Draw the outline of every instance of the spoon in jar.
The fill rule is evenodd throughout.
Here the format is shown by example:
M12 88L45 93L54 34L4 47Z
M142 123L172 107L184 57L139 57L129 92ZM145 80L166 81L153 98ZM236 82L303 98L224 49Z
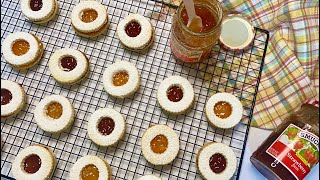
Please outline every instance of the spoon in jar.
M195 12L195 8L193 0L183 0L188 16L188 20L187 27L194 32L201 32L202 26L202 21L201 17L197 16Z

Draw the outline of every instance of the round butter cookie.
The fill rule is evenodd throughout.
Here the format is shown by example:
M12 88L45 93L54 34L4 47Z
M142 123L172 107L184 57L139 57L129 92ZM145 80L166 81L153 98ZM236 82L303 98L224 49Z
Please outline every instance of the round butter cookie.
M238 124L240 121L242 117L243 112L243 108L242 104L239 99L235 96L231 94L227 93L217 93L210 97L206 105L205 110L207 118L210 124L216 127L222 128L225 129L231 128Z
M188 80L180 76L172 76L168 78L167 78L161 82L157 94L158 103L165 112L176 115L185 113L186 111L192 107L195 98L194 91L192 86Z
M138 180L160 180L162 179L157 176L153 175L149 174L151 175L145 175L137 179Z
M142 146L141 144L142 149L142 153L146 160L152 164L157 165L165 165L170 163L174 160L177 155L179 151L179 140L177 135L174 131L174 130L169 127L165 125L156 125L149 127L143 135L142 138Z
M84 79L89 72L89 62L85 54L77 50L68 48L64 48L64 49L57 50L51 57L49 61L49 68L52 75L57 82L64 84L74 84Z
M15 32L10 34L9 34L3 42L2 48L3 52L3 55L8 64L9 64L14 67L21 69L26 69L31 67L37 63L38 63L41 58L42 55L44 50L42 42L34 35L30 33L24 32Z
M47 148L46 146L40 145L32 145L28 147L27 147L18 153L13 163L11 168L12 172L14 178L18 180L40 180L51 179L51 177L54 171L56 164L56 160L55 156L52 151Z
M81 180L86 179L111 180L112 174L111 169L108 163L104 160L96 156L91 155L87 155L87 156L82 157L75 162L77 163L74 164L70 170L69 176L69 180Z
M74 8L71 14L71 22L77 34L84 37L94 37L99 35L106 31L108 27L108 15L104 5L96 1L91 1L87 0L89 1L80 1L80 3L74 7Z
M22 110L26 103L26 94L22 86L15 82L7 80L1 80L1 119L11 117L17 114Z
M124 47L130 50L135 51L142 51L146 49L152 44L154 37L154 29L150 21L145 17L141 15L137 14L129 14L129 15L119 22L118 26L117 27L117 33L120 40Z
M49 21L54 18L58 10L58 4L57 0L21 0L20 2L21 6L21 10L27 19L36 23L44 23Z
M88 135L91 140L95 143L101 146L109 146L113 145L119 141L123 136L125 132L125 121L123 116L117 111L113 109L105 108L96 111L92 114L88 122Z
M138 71L134 64L131 63L126 61L118 61L106 69L103 75L103 80L104 88L107 92L109 94L112 96L119 98L123 98L127 97L131 95L137 91L140 85L140 76Z
M228 180L232 178L236 170L237 166L237 161L236 156L232 149L228 146L224 144L220 143L210 142L212 143L205 144L199 151L196 158L196 164L198 171L203 178L208 180L211 179Z
M72 105L68 99L63 96L59 95L50 95L45 98L39 102L35 109L34 116L36 122L41 129L47 132L53 133L57 133L62 132L62 131L67 129L72 123L74 119L75 113L73 105Z

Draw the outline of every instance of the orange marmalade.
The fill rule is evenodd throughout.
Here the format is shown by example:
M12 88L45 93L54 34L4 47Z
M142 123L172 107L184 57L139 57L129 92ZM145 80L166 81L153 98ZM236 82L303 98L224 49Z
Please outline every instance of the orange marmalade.
M176 14L173 17L171 33L171 49L175 58L187 62L199 62L206 59L210 57L211 50L213 46L218 39L220 35L221 31L221 24L223 16L222 9L218 1L206 0L194 0L196 14L201 17L203 26L199 31L193 31L187 26L188 20L188 16L185 8L183 2L179 7Z

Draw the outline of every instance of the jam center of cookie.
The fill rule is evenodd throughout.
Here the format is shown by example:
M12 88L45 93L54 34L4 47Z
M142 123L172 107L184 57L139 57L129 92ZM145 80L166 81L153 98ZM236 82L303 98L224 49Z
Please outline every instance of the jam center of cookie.
M232 111L232 106L227 102L221 101L217 103L216 103L214 107L214 112L216 116L223 119L227 118L231 115Z
M55 119L56 119L60 118L63 112L63 108L61 104L57 102L53 102L49 104L47 108L47 115L52 118Z
M76 68L77 64L77 62L75 58L71 57L67 57L69 56L62 58L61 61L61 65L64 71L68 72L71 71Z
M30 47L29 43L27 41L23 40L19 40L15 42L14 42L12 46L12 50L15 55L20 56L25 54L29 51Z
M97 167L94 165L91 164L86 166L82 169L81 174L81 176L82 180L98 180L99 176L99 172Z
M226 168L226 164L227 164L225 157L222 154L218 153L213 155L212 155L209 161L209 163L210 167L213 172L218 174L219 173L223 172Z
M98 15L97 11L96 11L92 9L90 9L83 11L83 12L81 16L81 20L86 23L89 23L94 21L98 16Z
M33 174L35 173L40 169L41 165L41 160L39 156L34 154L33 154L29 156L24 160L24 170L28 173Z
M12 94L9 90L5 89L1 89L1 105L5 105L10 103L12 99Z
M139 35L141 32L141 27L139 23L135 21L131 21L133 22L128 23L125 28L126 34L131 37L135 37Z
M108 135L112 133L114 129L115 125L114 121L112 121L114 120L108 117L104 117L106 118L102 118L100 121L98 125L98 129L100 133L104 135Z
M168 146L168 140L166 136L162 135L157 135L157 136L153 138L150 144L151 146L152 151L155 153L160 154L166 151L166 150Z
M113 84L116 86L121 86L125 85L128 81L129 80L129 76L127 72L123 71L116 73L113 77Z
M43 5L42 0L30 0L30 8L34 11L39 11L42 7Z
M182 89L178 86L172 86L167 92L167 96L170 101L175 102L179 102L183 97L183 93Z

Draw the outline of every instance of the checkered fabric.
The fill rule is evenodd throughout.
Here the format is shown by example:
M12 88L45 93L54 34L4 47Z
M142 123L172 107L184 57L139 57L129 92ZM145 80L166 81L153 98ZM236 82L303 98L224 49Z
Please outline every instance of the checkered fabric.
M227 11L238 12L244 14L252 21L253 25L269 31L270 37L261 80L252 121L252 126L269 129L275 128L287 117L296 110L308 99L312 99L319 100L319 4L318 0L309 0L305 1L291 0L253 0L249 1L245 0L227 0L221 2L223 7ZM172 3L179 4L181 0L173 0Z

